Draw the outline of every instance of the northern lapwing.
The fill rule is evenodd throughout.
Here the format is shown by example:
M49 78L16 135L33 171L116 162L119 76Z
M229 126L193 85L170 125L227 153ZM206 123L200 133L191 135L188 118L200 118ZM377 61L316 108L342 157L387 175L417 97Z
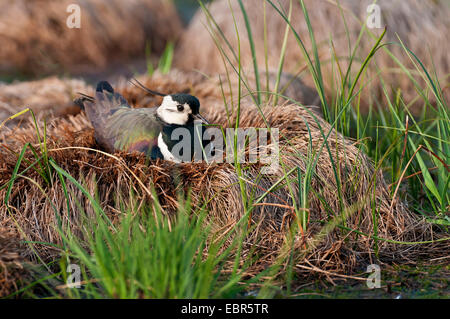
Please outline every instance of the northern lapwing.
M208 122L199 114L200 102L196 97L188 94L164 94L148 89L135 79L136 83L129 81L134 85L140 87L148 93L164 97L162 103L158 108L131 108L126 99L120 94L116 92L108 82L102 81L98 83L94 98L79 92L81 96L73 102L84 109L95 130L95 138L98 144L110 153L120 150L130 152L137 151L142 152L153 159L159 158L175 162L190 161L194 158L194 152L198 151L195 143L201 143L200 151L209 141L204 142L202 138L204 129L198 120L208 125ZM179 139L173 138L173 133L178 128L184 128L188 130L190 140L186 140L186 136L177 135ZM177 155L172 152L177 143L189 143L187 147L177 147Z

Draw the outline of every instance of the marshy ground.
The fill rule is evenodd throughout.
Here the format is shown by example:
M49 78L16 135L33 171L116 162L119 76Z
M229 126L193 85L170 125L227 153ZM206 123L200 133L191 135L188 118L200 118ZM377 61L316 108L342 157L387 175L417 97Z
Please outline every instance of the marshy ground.
M0 1L0 36L4 39L0 55L0 221L0 297L27 298L221 298L225 297L308 298L449 298L450 154L449 84L450 60L448 39L450 6L446 1L392 0L378 1L382 26L370 29L366 23L370 1L220 0L198 4L194 1L144 0L133 2L94 0L81 3L81 29L66 28L68 1L50 2L47 7L24 1ZM270 174L261 174L262 163L176 163L148 160L142 153L105 153L95 141L93 129L86 116L73 102L78 92L92 95L97 80L109 80L133 107L154 107L162 101L127 83L131 75L153 90L170 93L183 92L199 97L202 113L209 121L223 128L277 128L280 132L277 146L280 167ZM367 266L380 266L379 287L369 289ZM79 270L81 289L73 289L73 267Z

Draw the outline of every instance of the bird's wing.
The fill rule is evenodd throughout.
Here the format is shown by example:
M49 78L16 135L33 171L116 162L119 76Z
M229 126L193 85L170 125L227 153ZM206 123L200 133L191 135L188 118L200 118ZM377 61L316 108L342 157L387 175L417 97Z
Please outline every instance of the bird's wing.
M145 153L153 158L163 158L157 146L159 133L162 131L162 122L156 117L156 108L132 109L124 97L120 94L115 92L108 82L102 80L97 86L95 98L82 94L80 98L76 100L76 103L85 109L87 115L94 128L96 141L109 152L120 150L129 152L138 151Z
M95 94L95 98L82 94L80 98L76 100L76 103L83 106L86 113L95 131L95 137L98 143L104 147L107 151L113 151L114 147L113 143L108 137L106 126L111 116L121 109L131 109L125 98L120 94L115 92L109 83L104 81L98 83Z
M162 123L156 116L156 108L129 109L125 108L120 108L113 113L109 118L105 127L105 137L113 146L113 150L121 150L129 152L137 151L142 152L154 158L162 157L157 154L158 137L162 129Z

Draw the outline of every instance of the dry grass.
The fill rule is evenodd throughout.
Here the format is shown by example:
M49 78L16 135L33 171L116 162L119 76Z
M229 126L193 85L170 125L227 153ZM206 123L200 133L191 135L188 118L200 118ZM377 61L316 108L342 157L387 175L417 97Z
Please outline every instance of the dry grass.
M332 130L328 141L331 152L321 151L311 185L314 192L309 195L310 222L306 234L296 237L295 246L299 255L297 272L309 274L303 267L317 266L321 270L333 273L351 272L358 263L373 258L373 239L333 227L323 233L322 224L342 209L348 213L346 226L369 234L373 233L373 218L370 200L374 200L378 219L378 236L384 239L402 241L417 241L430 239L436 236L429 225L406 209L400 202L391 199L381 172L375 172L372 162L357 147L356 143L337 133L320 118L314 119L310 112L295 105L286 104L277 108L266 107L263 111L270 125L280 129L280 159L288 169L298 167L305 173L309 142L316 153L324 140L319 129L319 123L325 133ZM199 207L206 203L216 231L222 234L228 233L244 213L236 169L230 164L187 163L178 165L166 161L148 162L143 155L118 153L116 159L97 152L81 149L60 149L67 147L97 148L90 125L84 114L52 120L48 128L48 147L50 156L65 170L84 185L91 195L97 194L101 205L114 222L121 218L117 198L127 199L131 189L138 200L149 202L150 197L146 189L155 188L164 211L171 215L177 208L177 191L192 189L193 205ZM61 244L61 238L55 230L57 219L54 208L64 224L69 223L75 233L80 234L81 210L93 217L93 208L87 199L75 185L67 184L71 200L67 203L61 182L55 177L50 185L46 185L39 174L33 169L24 174L38 184L20 177L15 181L8 207L2 202L0 208L0 226L14 228L20 225L26 240ZM285 228L293 218L292 201L287 185L282 183L281 187L275 190L263 200L262 205L255 206L252 217L255 228L245 240L244 255L254 246L261 254L253 271L258 271L274 262L285 240ZM37 143L35 129L29 124L24 127L0 131L0 185L4 185L10 178L17 161L17 153L26 142ZM259 176L261 164L247 164L245 171L247 191L260 195L284 175L281 168L273 175ZM386 260L407 260L419 248L379 241L380 256ZM222 105L202 102L202 113L212 122L226 127L228 122ZM240 127L265 127L259 112L251 103L242 108ZM47 260L58 254L58 249L45 245L35 245L36 250ZM122 88L122 93L131 101L144 101L134 87ZM166 92L170 92L173 84L169 81L150 87ZM339 182L335 179L331 158L338 169ZM339 183L342 191L342 208L336 190ZM6 188L0 191L0 198L5 198ZM147 85L155 79L140 79ZM33 255L28 249L24 254L33 259ZM371 183L376 174L376 187ZM142 184L131 174L130 170L139 178ZM32 162L32 153L25 155ZM308 133L306 123L311 131L311 140ZM18 172L26 168L24 163ZM295 182L292 186L298 193Z
M23 250L19 245L17 233L16 231L9 230L6 228L0 228L0 298L7 296L18 289L17 282L21 279L26 278L27 272L23 266L24 259L20 256Z
M433 59L438 75L441 79L450 73L449 41L442 41L442 35L447 34L450 24L448 17L450 13L450 6L445 1L417 0L381 0L376 2L381 6L382 22L388 29L384 42L398 42L397 33L404 44L408 47L424 62L428 69L432 69L430 54ZM351 40L347 39L343 17L335 1L321 0L306 0L305 2L319 48L319 52L328 95L336 94L333 86L336 82L336 70L332 70L330 61L331 57L330 40L331 38L342 69L345 69L349 55L349 43L354 47L361 28L361 21L365 22L367 6L372 0L340 0ZM176 52L175 65L184 70L197 69L207 74L212 74L225 71L223 60L210 34L205 27L208 23L203 12L199 10L182 37ZM411 102L417 95L413 84L386 53L382 50L375 55L376 64L371 62L366 80L375 76L378 68L387 87L400 88L407 102ZM268 68L277 68L279 60L286 23L270 5L266 2L268 39ZM256 55L260 68L264 68L264 25L263 0L245 0L244 4L249 18L256 50ZM232 14L227 0L217 0L210 5L209 10L235 51L237 52L237 37ZM244 69L252 70L252 57L243 17L237 1L231 1L239 32L241 48L241 61ZM285 70L293 74L297 73L299 69L305 68L306 63L292 32L288 39L285 63ZM304 42L307 49L312 54L309 32L299 2L293 0L292 24ZM375 78L373 83L365 89L362 104L367 106L372 96L376 97L375 101L380 101L381 89L379 81ZM357 63L358 68L376 41L365 34L362 40L356 56L361 60ZM390 45L389 48L398 59L408 67L414 69L408 57L400 46ZM231 60L236 64L228 47L219 37L219 43ZM287 13L289 6L289 0L280 1ZM375 35L380 36L382 29L372 29ZM448 87L448 80L443 80L444 85ZM416 76L421 84L420 77Z
M143 57L147 43L151 45L152 52L157 55L161 54L166 45L167 41L175 40L181 32L181 22L171 1L161 0L128 1L114 0L70 1L72 0L54 1L41 0L36 1L19 0L15 1L1 0L0 5L0 40L2 47L0 54L0 71L37 75L66 71L79 73L84 72L90 72L94 69L103 69L118 61L122 61L134 57ZM81 8L81 29L69 29L65 23L69 15L66 11L68 4L79 4Z
M0 84L0 123L9 117L27 108L31 108L37 116L42 118L47 117L55 117L79 113L79 108L73 104L73 100L77 92L85 92L90 94L93 90L81 80L71 79L60 79L56 77L50 77L40 80L8 84ZM8 125L16 125L22 118L8 122Z

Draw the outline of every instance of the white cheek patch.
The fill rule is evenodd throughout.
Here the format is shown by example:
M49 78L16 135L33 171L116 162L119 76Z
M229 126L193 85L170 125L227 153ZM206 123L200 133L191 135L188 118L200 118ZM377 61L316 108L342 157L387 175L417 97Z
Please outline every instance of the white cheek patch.
M186 124L189 118L189 113L192 113L188 104L184 104L184 111L179 112L177 108L178 103L173 100L171 96L165 96L161 105L158 109L157 112L161 119L165 122L169 124L173 124L184 125Z

